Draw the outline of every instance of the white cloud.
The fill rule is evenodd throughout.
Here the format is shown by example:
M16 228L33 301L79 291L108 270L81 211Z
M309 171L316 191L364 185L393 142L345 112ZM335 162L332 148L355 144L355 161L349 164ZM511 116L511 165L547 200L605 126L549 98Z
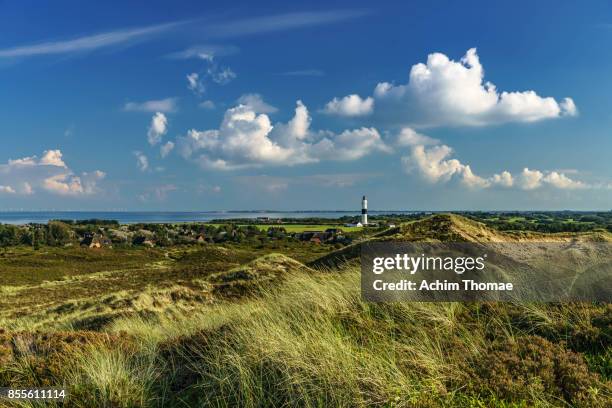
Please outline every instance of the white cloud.
M224 85L230 82L237 77L236 73L232 71L229 67L218 68L214 66L208 69L208 73L212 80L217 84Z
M168 142L161 146L160 149L160 153L162 158L164 158L174 149L175 145L172 141L168 141Z
M232 55L239 52L239 48L231 45L196 45L179 52L171 54L167 57L177 59L189 59L194 58L209 61L216 57Z
M163 32L168 31L184 23L185 22L176 22L137 28L112 31L65 41L55 41L45 42L37 44L4 49L0 49L0 58L8 58L25 57L54 54L63 54L87 51L98 49L121 44L125 45L135 41L144 39Z
M382 139L378 131L374 128L369 128L363 127L358 129L346 130L336 135L325 132L322 134L329 134L329 137L321 140L313 145L310 150L313 157L318 157L328 160L340 160L345 161L356 160L376 151L389 153L391 149L383 143Z
M477 126L513 122L530 122L567 116L575 116L578 111L572 98L565 98L558 102L553 97L541 97L534 90L520 91L498 91L494 84L484 80L484 70L475 48L471 48L460 61L452 60L442 53L433 53L429 55L426 63L415 64L410 71L408 83L400 85L384 82L378 84L374 90L372 108L375 103L375 118L386 123L403 124L420 127L435 126ZM343 100L348 107L351 100L354 106L362 106L364 100L355 95L350 95L342 99L335 99L329 103L326 110L342 112ZM345 115L352 111L356 115L360 110L346 108Z
M39 188L51 193L61 195L90 195L98 192L98 182L105 178L105 173L98 170L91 172L84 172L79 175L74 174L64 161L62 152L56 148L44 152L40 158L32 156L14 160L10 160L5 164L0 164L0 190L5 193L28 195L35 194L35 188Z
M203 83L200 78L198 73L193 72L193 73L187 75L186 78L188 82L187 88L197 96L203 95L205 91L205 87Z
M425 135L418 133L412 128L404 127L400 132L397 139L397 143L399 146L430 145L435 145L440 144L440 141Z
M211 100L205 100L198 104L199 107L204 109L211 110L215 109L215 103Z
M154 112L171 113L177 111L177 98L164 98L166 99L154 100L150 100L142 102L127 102L124 106L123 110L126 111L149 112Z
M62 154L60 150L57 149L53 150L49 150L44 152L39 162L39 164L43 165L47 165L61 167L65 168L67 167L65 163L62 158Z
M573 99L566 97L559 104L562 112L563 112L568 116L574 116L578 115L578 110L573 100Z
M44 180L43 187L47 190L62 195L69 195L92 194L97 191L96 184L97 182L105 177L105 173L98 171L91 173L83 173L81 177L62 174L50 177Z
M8 186L0 185L0 194L15 194L16 192L14 188L10 186Z
M524 168L521 174L520 185L522 189L527 190L532 190L538 188L542 185L542 180L544 176L542 172L537 170L531 170L528 168Z
M196 161L205 167L227 170L250 167L292 165L315 162L323 160L355 160L373 152L390 152L389 148L383 141L377 130L373 128L363 128L343 131L339 135L328 131L314 132L310 130L311 118L305 105L298 100L294 116L289 122L272 125L270 118L265 113L259 113L251 106L239 105L226 111L223 121L219 129L200 131L191 129L185 136L178 139L179 151L185 158Z
M521 174L520 183L521 188L525 190L532 190L540 187L544 184L548 184L559 189L577 189L588 188L589 186L583 182L571 179L565 174L555 171L548 172L547 174L537 170L531 170L528 168L524 168Z
M265 102L262 98L260 94L253 93L249 94L244 94L238 98L237 103L248 106L257 113L274 113L278 111L277 108Z
M505 170L486 178L475 174L469 165L451 157L453 152L452 148L438 141L405 128L400 133L398 140L403 140L405 146L410 146L410 155L402 157L402 163L407 173L419 173L428 183L443 183L448 182L452 179L456 179L461 183L469 188L478 189L495 187L510 188L516 185L520 188L526 190L533 190L541 187L545 184L558 189L569 189L586 188L591 187L583 182L571 179L565 174L554 171L546 172L524 168L519 177L514 177L510 172Z
M206 69L202 74L195 72L186 75L187 83L188 81L187 88L197 96L200 97L205 93L208 81L212 81L220 85L224 85L235 79L237 75L228 67L223 67L218 64L213 53L206 53L203 51L199 51L195 56L206 63ZM189 52L184 55L191 55ZM192 50L191 52L196 52Z
M491 179L492 184L497 185L504 187L512 187L514 184L514 178L510 172L506 171L503 171L499 174L495 174Z
M362 116L371 114L374 109L374 99L370 97L363 99L357 94L351 94L340 99L336 98L326 104L324 111L324 113L342 116Z
M161 142L163 135L167 133L167 129L168 121L166 116L162 112L158 112L152 117L150 126L148 130L147 137L149 144L153 146Z
M207 35L220 38L225 37L233 37L294 29L304 27L333 23L361 17L370 13L366 10L346 9L348 10L338 10L288 13L269 16L262 16L252 17L231 21L206 25L203 29Z
M134 151L134 155L136 158L136 164L140 171L145 172L149 170L149 162L147 157L143 153L139 151Z
M543 181L561 189L575 189L586 188L587 186L585 183L571 179L564 174L553 171L544 176Z

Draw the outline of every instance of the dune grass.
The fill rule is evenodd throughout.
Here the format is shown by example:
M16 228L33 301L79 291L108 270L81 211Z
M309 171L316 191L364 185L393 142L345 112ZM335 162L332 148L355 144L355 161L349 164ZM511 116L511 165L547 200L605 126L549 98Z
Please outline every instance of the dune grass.
M257 296L234 302L219 302L187 313L179 309L147 318L140 316L117 319L106 328L107 335L125 342L88 343L44 360L44 374L57 383L69 384L72 392L67 407L182 407L187 406L210 407L441 407L527 407L605 407L610 400L610 378L589 370L578 349L609 360L609 325L596 323L611 313L609 305L521 305L442 303L404 303L370 304L360 300L358 269L350 268L335 273L289 272L282 284L263 287ZM42 382L40 367L32 357L37 347L30 347L8 364L0 364L0 378L10 378L12 386Z
M367 304L360 300L358 271L351 269L338 274L296 274L277 290L269 290L261 297L243 302L206 307L196 314L149 320L134 318L118 319L107 329L111 332L128 334L140 345L138 349L158 364L151 372L155 386L148 388L150 404L227 407L292 406L308 407L347 406L500 406L605 406L610 397L610 382L584 370L587 365L576 354L543 339L538 344L552 354L566 355L578 368L568 371L566 361L531 361L534 371L515 378L510 374L489 378L478 362L490 355L500 356L498 371L508 369L505 358L514 359L521 357L520 346L516 355L507 350L532 341L534 331L557 341L568 335L557 327L576 319L586 324L591 314L608 313L606 307L553 307L534 305L509 307L453 303L415 303ZM540 384L539 370L562 370L569 379L586 386L580 392L573 390L565 398L554 382ZM522 392L505 388L503 384L508 381L523 384ZM587 346L596 349L607 343L600 339ZM494 343L503 345L500 351L490 346Z

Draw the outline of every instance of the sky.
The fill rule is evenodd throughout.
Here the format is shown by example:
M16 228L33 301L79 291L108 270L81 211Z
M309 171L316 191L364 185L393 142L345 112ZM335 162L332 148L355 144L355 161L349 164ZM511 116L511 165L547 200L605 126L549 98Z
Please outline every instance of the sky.
M145 5L120 0L86 4L81 1L0 1L0 210L310 210L359 209L361 195L368 195L370 210L610 210L612 206L612 51L612 6L609 2L539 1L488 2L484 1L332 1L303 3L253 2L150 1Z

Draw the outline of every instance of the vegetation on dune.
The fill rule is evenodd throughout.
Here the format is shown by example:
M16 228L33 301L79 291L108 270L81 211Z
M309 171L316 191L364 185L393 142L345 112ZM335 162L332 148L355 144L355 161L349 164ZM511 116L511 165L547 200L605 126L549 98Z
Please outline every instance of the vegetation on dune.
M88 269L88 262L73 262L87 266L66 271L66 277L47 281L22 279L13 286L0 287L4 300L0 315L0 325L11 329L0 330L0 386L69 385L71 396L61 407L186 407L337 407L607 407L612 399L612 304L408 303L368 303L361 300L359 268L349 262L327 262L340 259L354 260L358 245L350 245L328 254L334 247L301 242L275 240L253 245L245 242L145 249L121 249L121 257L133 254L139 267L120 269L126 259L104 259L109 270ZM452 215L438 215L377 234L373 240L444 241L526 241L543 238L563 240L577 235L540 235L534 232L502 233L476 221ZM14 249L24 260L33 259L42 264L55 256L67 255L58 265L69 265L74 248L46 249L47 257L31 249ZM577 239L609 240L608 232L592 232ZM0 258L0 263L12 264L13 255ZM44 300L34 296L39 290L47 290ZM105 257L106 250L90 252ZM10 271L20 277L18 268Z
M604 407L612 396L611 380L589 365L581 352L596 354L610 347L609 321L612 311L609 305L520 305L433 303L367 304L360 300L358 270L350 269L337 274L285 271L287 279L279 286L267 287L257 296L244 301L203 306L197 312L178 313L174 316L129 317L117 320L106 329L109 337L125 339L122 347L96 347L94 355L87 347L52 354L53 361L37 360L46 374L42 376L19 358L3 365L0 371L14 386L50 378L72 385L78 391L69 402L74 406L385 406L551 406ZM565 326L579 320L588 342L571 342L580 334L565 331ZM30 348L29 355L38 356L39 348Z

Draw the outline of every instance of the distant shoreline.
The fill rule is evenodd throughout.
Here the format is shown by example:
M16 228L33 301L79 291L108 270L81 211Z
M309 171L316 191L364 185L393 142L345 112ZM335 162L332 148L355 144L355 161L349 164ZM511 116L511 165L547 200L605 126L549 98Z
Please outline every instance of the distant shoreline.
M71 220L75 221L92 219L117 221L121 224L148 223L174 223L197 222L209 222L215 220L255 219L265 217L272 219L287 218L297 219L314 218L329 218L352 217L360 215L360 211L238 211L194 211L190 212L154 211L22 211L8 212L0 211L0 223L19 225L34 223L46 223L51 220ZM409 211L372 211L371 213L380 215L389 214L413 214L421 212Z
M65 220L78 221L94 219L101 220L116 221L122 224L149 223L179 223L198 222L202 223L217 220L231 220L267 218L271 220L282 219L293 219L297 220L311 218L334 219L345 217L357 217L362 213L358 210L303 210L285 211L263 210L224 210L220 211L0 211L0 224L6 224L21 225L33 223L44 224L51 220ZM515 214L545 213L556 214L570 213L575 214L587 214L600 213L610 211L584 211L562 210L558 211L532 210L523 211L517 210L504 211L500 210L490 210L468 211L457 210L439 211L398 210L369 210L370 215L403 215L449 213L463 214L468 213Z

